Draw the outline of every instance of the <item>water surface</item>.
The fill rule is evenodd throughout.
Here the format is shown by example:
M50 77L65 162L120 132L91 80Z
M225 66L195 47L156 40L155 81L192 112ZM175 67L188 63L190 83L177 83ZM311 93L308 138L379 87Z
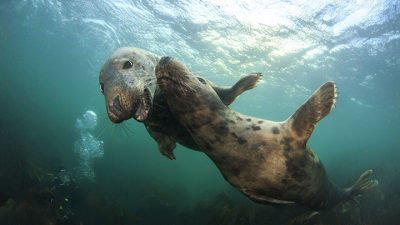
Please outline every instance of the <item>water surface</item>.
M309 142L310 147L320 156L332 180L343 186L351 185L361 172L371 167L381 184L375 191L361 199L360 207L344 213L332 215L344 224L397 224L400 219L399 148L398 127L400 123L400 2L396 0L322 1L221 1L170 1L34 0L6 1L0 2L0 110L0 224L14 224L13 216L20 218L19 224L29 224L20 215L26 215L24 205L32 206L38 218L62 224L215 224L284 224L296 215L290 210L258 205L248 200L227 184L211 161L205 155L179 146L176 151L177 161L168 161L158 152L157 147L142 125L132 120L115 126L106 117L103 97L98 89L98 72L109 55L118 47L127 46L139 47L158 54L172 56L184 62L194 71L220 85L230 85L242 75L252 72L264 73L263 82L255 89L242 95L231 107L242 113L274 120L285 120L324 82L332 79L337 83L340 93L336 109L318 125ZM88 110L97 116L96 125L87 130L76 124ZM331 214L322 218L323 222L334 221ZM87 153L93 151L91 158L82 153L82 148ZM86 170L81 167L87 163Z

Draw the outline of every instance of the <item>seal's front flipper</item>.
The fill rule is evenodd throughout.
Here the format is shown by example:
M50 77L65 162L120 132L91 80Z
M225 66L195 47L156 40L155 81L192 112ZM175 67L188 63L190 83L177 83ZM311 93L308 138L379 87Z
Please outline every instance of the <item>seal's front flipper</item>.
M328 114L333 109L336 102L337 95L336 86L335 82L327 82L318 89L287 121L288 126L294 134L305 145L310 136L314 129L317 123Z
M173 149L174 150L176 146L176 142L175 140L168 137L168 136L164 136L167 137L161 141L157 141L157 144L158 142L160 152L169 159L171 160L175 160L176 158L173 153Z
M157 143L160 151L162 155L166 156L168 159L172 160L176 159L173 153L174 150L176 146L176 139L163 133L154 131L156 129L151 129L148 127L146 127L148 131L153 138Z
M225 88L212 85L212 86L222 101L225 105L229 105L242 93L255 87L260 80L263 74L259 73L251 73L251 74L244 76L231 87Z

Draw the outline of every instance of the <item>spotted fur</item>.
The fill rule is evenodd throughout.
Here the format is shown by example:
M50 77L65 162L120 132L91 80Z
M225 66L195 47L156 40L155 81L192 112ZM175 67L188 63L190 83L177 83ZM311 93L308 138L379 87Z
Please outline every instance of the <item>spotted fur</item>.
M179 124L171 113L167 104L157 85L154 70L160 58L155 54L141 49L130 47L125 47L116 50L102 67L99 77L99 84L105 98L107 113L110 120L115 123L119 123L129 119L134 118L143 123L149 133L158 144L161 153L170 159L175 159L173 152L177 142L191 149L199 150L199 148L187 130ZM216 92L218 96L225 105L229 105L242 93L255 87L260 77L260 74L251 74L243 77L231 87L223 87L215 85L204 78L196 76L196 79L203 85L210 85ZM138 109L138 104L142 103L146 103L148 113L140 117L135 118L134 111ZM189 85L183 86L178 82L176 85L178 92L189 93L192 89ZM226 125L217 126L215 132L223 134L229 132ZM227 123L233 123L236 121L232 120Z
M306 145L308 139L317 123L330 112L336 102L336 85L331 81L321 86L287 121L277 122L243 115L225 106L211 86L200 82L183 64L169 57L163 57L157 65L156 70L157 81L171 111L180 124L189 130L198 145L216 165L226 180L254 201L267 204L291 204L298 203L314 209L327 208L352 198L373 188L377 184L368 171L352 187L345 189L339 188L329 181L322 164L318 158Z

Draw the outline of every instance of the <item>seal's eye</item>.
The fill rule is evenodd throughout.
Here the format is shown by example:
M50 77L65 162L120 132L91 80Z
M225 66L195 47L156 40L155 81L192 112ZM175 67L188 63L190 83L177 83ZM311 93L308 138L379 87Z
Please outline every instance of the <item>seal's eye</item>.
M198 77L198 79L202 84L206 85L207 84L205 80L202 78Z
M101 81L100 86L101 93L104 93L104 82L103 84Z
M128 69L132 67L133 65L134 64L130 61L126 61L123 66L123 69Z

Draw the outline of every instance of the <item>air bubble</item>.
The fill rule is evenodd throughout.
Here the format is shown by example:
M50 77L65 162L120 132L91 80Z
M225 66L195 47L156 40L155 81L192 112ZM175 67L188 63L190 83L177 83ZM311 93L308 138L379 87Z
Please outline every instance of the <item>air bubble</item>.
M104 154L103 146L104 142L95 137L91 132L94 130L97 125L97 116L95 112L88 110L83 114L81 118L77 118L75 126L78 130L80 134L80 138L75 142L75 152L78 154L80 162L79 161L79 166L76 170L79 178L86 178L92 180L96 177L93 168L93 164L94 160L102 158Z

